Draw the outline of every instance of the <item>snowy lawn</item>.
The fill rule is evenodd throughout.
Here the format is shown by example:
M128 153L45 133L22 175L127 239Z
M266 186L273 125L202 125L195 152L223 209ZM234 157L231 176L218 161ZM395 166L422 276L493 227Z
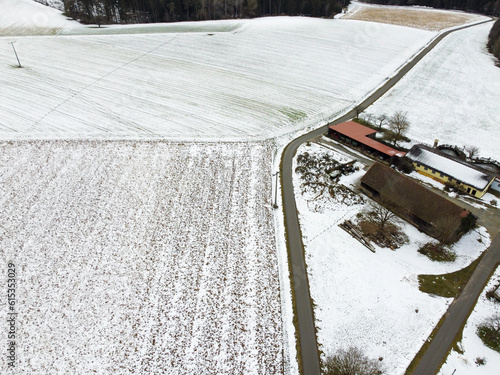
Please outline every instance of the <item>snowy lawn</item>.
M452 263L437 263L418 253L417 248L432 239L409 224L402 224L403 230L410 239L410 243L394 251L376 246L376 254L370 251L337 225L346 220L354 217L364 209L369 200L365 197L366 204L350 205L332 201L323 197L309 202L313 197L309 195L301 196L296 173L294 182L301 225L303 231L311 293L316 305L315 312L316 322L319 330L318 339L325 354L329 354L340 348L357 346L372 358L382 357L388 374L403 374L409 364L446 310L451 299L433 296L420 292L418 288L418 274L443 274L458 270L470 264L489 244L489 236L483 228L478 230L484 237L482 243L477 242L481 235L474 231L464 237L453 247L458 259ZM366 171L361 170L343 179L344 185L353 186ZM298 150L298 155L304 151L319 152L318 147L312 143L311 147L303 146Z
M500 124L498 120L500 116L500 69L495 66L495 60L485 49L488 34L493 23L488 23L452 33L440 42L433 50L392 89L366 111L365 116L377 116L384 113L390 116L397 110L407 111L411 126L407 136L416 142L432 144L436 138L443 144L451 144L459 146L472 145L479 147L479 155L499 160L498 135L500 131Z
M0 262L7 271L7 262L15 263L17 271L17 373L30 374L150 373L175 374L270 374L283 373L287 368L283 334L279 274L272 214L269 204L271 194L270 161L273 147L267 143L181 144L157 142L95 142L0 142ZM1 329L0 340L7 343L7 329ZM7 304L1 304L0 316L6 318ZM1 294L6 295L6 283L1 283ZM0 372L5 373L7 364L3 359Z
M497 373L500 368L500 354L484 345L480 338L476 334L478 326L490 317L495 315L500 316L500 303L486 298L486 292L500 283L500 268L498 268L492 277L479 298L474 310L468 320L464 329L460 347L463 353L459 353L455 351L451 352L439 373L441 375L451 374L456 368L456 374L466 374L489 375ZM478 366L475 361L479 358L485 360L485 365Z
M133 27L127 35L62 35L46 37L0 38L0 71L0 139L78 138L109 139L241 140L263 139L290 133L311 126L317 127L349 108L383 82L428 42L437 33L397 26L346 20L313 19L302 17L278 17L239 21L206 22L158 26L156 31L144 26L144 30L152 34L136 34L142 27ZM17 62L9 42L14 41L24 69L15 68ZM131 28L108 28L106 32L122 32ZM67 32L87 32L81 28ZM158 34L162 27L171 31Z

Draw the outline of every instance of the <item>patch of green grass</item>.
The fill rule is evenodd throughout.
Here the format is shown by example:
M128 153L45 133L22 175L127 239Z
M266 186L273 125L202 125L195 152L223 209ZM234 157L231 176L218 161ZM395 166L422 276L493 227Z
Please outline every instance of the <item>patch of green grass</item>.
M288 107L284 107L278 111L285 115L291 120L294 121L298 121L308 116L305 112Z
M439 275L418 275L419 283L419 289L423 292L439 296L450 298L456 298L460 293L474 271L482 256L481 256L468 266L458 271L449 274Z

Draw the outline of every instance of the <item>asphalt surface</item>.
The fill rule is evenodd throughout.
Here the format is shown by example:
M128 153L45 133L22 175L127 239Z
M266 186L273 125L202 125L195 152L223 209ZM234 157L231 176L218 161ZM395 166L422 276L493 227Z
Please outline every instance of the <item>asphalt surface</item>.
M292 179L292 160L299 146L303 143L327 131L329 125L345 122L356 116L356 110L354 109L343 116L328 124L306 134L292 141L285 149L282 156L281 173L281 182L283 198L283 210L285 215L286 237L291 266L291 270L294 283L295 303L296 301L295 311L300 339L301 360L304 375L320 375L320 363L317 342L305 263L302 236L298 219ZM398 73L384 84L355 108L365 109L388 91L392 87L430 51L438 43L451 32L463 29L476 25L465 26L443 33L436 38L410 61L400 69ZM491 19L480 23L491 22ZM427 371L426 375L432 374Z
M432 340L424 355L415 369L412 375L424 375L437 374L452 345L456 334L461 331L475 305L477 300L487 283L492 273L496 268L500 262L500 235L496 235L491 245L485 253L473 274L459 296L455 299L446 312L444 322Z

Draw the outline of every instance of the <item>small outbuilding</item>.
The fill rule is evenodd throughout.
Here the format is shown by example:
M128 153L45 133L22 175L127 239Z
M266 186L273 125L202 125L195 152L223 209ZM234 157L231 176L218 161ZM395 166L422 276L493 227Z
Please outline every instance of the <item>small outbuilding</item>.
M444 242L453 242L475 225L476 219L469 211L442 197L425 187L391 168L376 162L361 179L361 188L367 195L416 227L423 232Z

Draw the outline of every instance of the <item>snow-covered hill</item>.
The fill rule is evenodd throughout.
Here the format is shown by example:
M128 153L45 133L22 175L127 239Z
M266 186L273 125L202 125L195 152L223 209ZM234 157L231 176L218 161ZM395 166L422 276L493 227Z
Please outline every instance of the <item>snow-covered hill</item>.
M77 22L68 20L59 10L40 4L31 0L0 0L0 36L50 35L54 35L64 28L67 27L71 28L80 26Z

